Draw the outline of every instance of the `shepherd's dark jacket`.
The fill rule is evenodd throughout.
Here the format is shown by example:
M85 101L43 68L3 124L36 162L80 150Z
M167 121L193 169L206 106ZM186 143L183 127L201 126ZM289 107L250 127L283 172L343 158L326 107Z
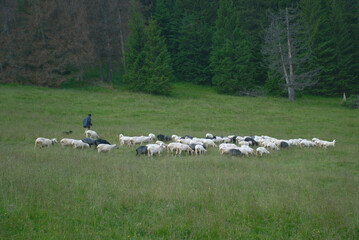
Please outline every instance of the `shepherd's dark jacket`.
M90 127L92 125L91 120L92 119L88 116L84 119L83 124L84 129L86 127Z

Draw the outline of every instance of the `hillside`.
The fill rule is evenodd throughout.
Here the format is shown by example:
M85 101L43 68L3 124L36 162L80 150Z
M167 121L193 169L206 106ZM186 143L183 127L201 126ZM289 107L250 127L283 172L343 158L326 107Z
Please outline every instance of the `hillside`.
M83 239L157 238L172 239L186 238L195 239L248 239L255 238L278 239L358 239L358 228L359 170L358 153L359 112L341 107L339 98L301 97L294 103L282 98L262 97L255 98L220 95L212 88L176 83L172 97L156 96L104 88L68 89L55 89L27 86L0 85L0 239L46 239L50 238ZM108 154L99 154L92 149L77 150L56 145L47 149L34 149L34 140L39 136L60 139L67 136L62 131L73 130L72 138L79 139L83 138L82 120L88 113L92 113L93 128L103 138L118 145L118 135L145 135L149 133L187 135L202 137L208 132L218 135L267 135L282 139L315 137L326 140L338 140L334 149L302 149L298 147L272 152L269 156L232 158L221 156L216 149L210 149L206 156L187 156L175 157L165 154L159 157L135 157L135 147L122 147Z

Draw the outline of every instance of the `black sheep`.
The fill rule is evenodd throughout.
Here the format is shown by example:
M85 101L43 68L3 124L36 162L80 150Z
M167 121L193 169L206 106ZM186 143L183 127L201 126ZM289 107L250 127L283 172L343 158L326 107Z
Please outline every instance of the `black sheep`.
M140 146L136 148L136 156L139 155L143 154L147 154L148 153L147 146Z
M81 140L83 141L82 142L89 144L90 148L92 145L95 145L95 140L91 138L85 138Z
M282 141L280 144L280 147L283 148L288 148L289 146L290 145L286 142Z
M162 141L164 141L165 137L164 135L160 134L158 135L157 136L157 140Z
M244 141L245 141L249 142L251 146L258 145L258 141L257 143L252 137L246 137Z
M228 151L228 155L231 156L241 156L242 154L240 150L236 149L231 149Z
M158 136L157 134L157 140L164 141L171 141L172 140L170 136L168 135L159 134Z
M96 139L94 142L94 143L96 147L100 144L107 144L111 145L109 142L103 139Z

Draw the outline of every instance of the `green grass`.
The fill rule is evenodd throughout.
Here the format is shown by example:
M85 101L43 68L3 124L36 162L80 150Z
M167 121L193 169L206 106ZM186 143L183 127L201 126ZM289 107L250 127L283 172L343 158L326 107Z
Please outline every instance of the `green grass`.
M272 239L359 239L359 112L340 107L340 99L330 98L304 97L292 103L282 98L259 97L255 98L218 95L213 89L177 83L173 97L153 96L119 90L89 87L85 89L52 89L35 87L0 85L0 239ZM208 132L219 135L267 135L279 138L318 138L328 140L337 139L337 147L329 149L307 149L293 148L272 153L265 157L233 158L220 156L217 149L210 149L207 156L191 156L173 157L166 154L155 158L135 157L135 147L124 147L107 154L99 154L92 149L86 150L63 149L58 145L45 149L34 149L34 141L37 137L64 138L63 131L73 130L72 138L83 139L82 119L89 113L93 115L93 129L110 142L118 143L118 135L145 135L149 133L203 136Z

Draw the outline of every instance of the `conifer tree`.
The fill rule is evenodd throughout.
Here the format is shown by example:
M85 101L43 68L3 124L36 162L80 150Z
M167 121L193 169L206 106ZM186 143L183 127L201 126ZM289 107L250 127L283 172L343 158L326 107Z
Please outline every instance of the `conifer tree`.
M213 84L217 86L218 91L224 93L234 94L241 90L241 91L250 89L254 87L254 75L253 71L255 70L252 51L249 44L240 31L239 26L239 18L237 9L234 0L221 0L218 11L218 15L216 23L215 32L213 38L213 46L211 56L211 64L213 75Z
M154 94L159 94L166 95L170 94L171 88L170 83L173 79L173 72L171 64L171 59L166 46L164 38L160 34L160 32L156 24L155 20L150 20L145 32L146 39L143 51L143 55L144 59L142 71L143 75L142 77L145 84L142 89L138 89L141 91Z
M145 84L143 80L144 51L145 39L145 33L144 22L141 15L133 1L132 2L131 16L129 25L130 29L130 34L127 40L127 49L126 53L127 65L127 73L124 77L124 81L132 91L133 90L137 91L144 88Z

